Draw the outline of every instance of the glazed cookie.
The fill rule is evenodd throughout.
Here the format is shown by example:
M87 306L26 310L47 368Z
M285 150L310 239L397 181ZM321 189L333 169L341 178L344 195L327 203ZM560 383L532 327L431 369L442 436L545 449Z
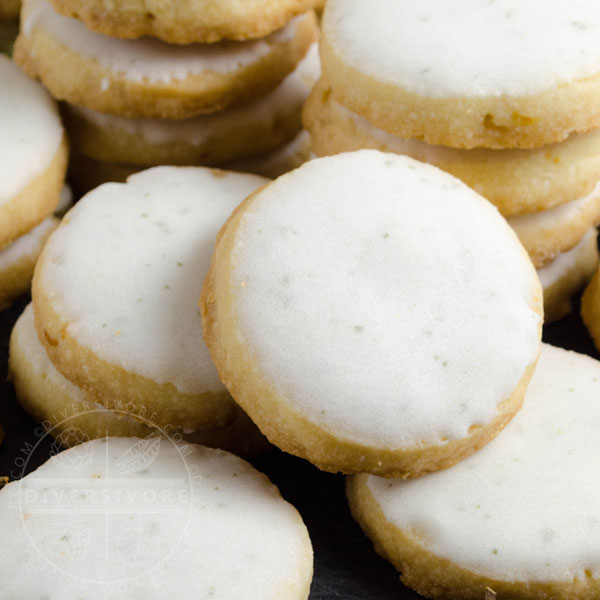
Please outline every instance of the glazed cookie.
M366 150L311 161L253 194L238 208L221 231L201 297L205 338L221 378L232 394L272 443L329 471L364 472L407 477L450 466L488 442L518 410L539 352L542 296L535 270L515 235L494 207L458 180L433 167L405 157Z
M108 438L87 442L55 455L33 473L4 487L0 493L0 597L5 598L44 598L48 600L115 600L125 598L156 600L171 596L183 600L214 597L224 600L307 600L312 576L312 548L307 529L295 508L285 501L271 481L245 461L229 453L191 444L176 444L161 438Z
M115 3L108 0L51 0L56 9L64 15L81 19L88 29L113 37L136 38L143 36L157 37L172 44L190 44L196 42L213 43L223 39L238 40L261 38L284 26L295 16L319 6L323 0L239 0L178 0L176 5L167 0L154 0L150 3L143 0L126 0Z
M597 550L600 540L600 513L595 486L600 443L597 433L600 422L600 364L589 357L543 344L540 359L527 393L524 407L502 434L485 448L449 470L410 481L390 480L364 475L348 478L347 492L353 514L374 542L378 551L399 569L404 583L426 597L456 600L483 600L487 586L495 591L498 597L518 600L565 599L573 600L597 598L600 592L600 561Z
M53 212L57 206L66 168L67 152L62 128L55 104L41 86L24 75L10 59L0 55L0 160L0 248L31 230Z
M538 270L538 275L543 288L544 300L544 319L546 323L561 319L571 311L571 300L586 284L590 280L598 265L598 235L596 229L592 228L588 231L580 242L575 247L568 251L560 254L547 266Z
M331 0L325 9L321 50L324 72L336 98L344 105L369 119L375 126L405 138L418 138L430 143L462 148L531 148L562 141L575 131L583 132L600 125L600 106L596 100L600 91L600 52L596 32L600 24L600 5L594 0L560 4L549 11L546 1L537 0L524 3L517 0L467 0L459 3L415 0L399 2L395 0Z
M30 232L22 236L4 248L0 250L0 311L11 305L14 300L29 291L36 262L49 236L58 225L59 219L55 217L48 217Z
M30 75L39 77L54 97L95 110L127 117L184 119L201 114L216 112L258 97L272 90L295 68L316 38L316 18L313 12L298 16L282 29L265 38L253 41L175 46L154 39L122 40L89 31L79 20L62 16L55 12L48 0L24 0L21 31L15 46L15 59Z
M432 164L456 176L497 206L503 215L512 216L546 209L556 205L580 198L591 192L600 178L600 129L581 134L574 134L561 143L530 150L496 150L483 148L467 150L433 145L414 139L404 139L377 128L365 118L343 106L334 99L329 83L321 80L309 97L303 115L305 126L311 133L314 152L322 156L368 148L408 155L418 160Z
M226 424L233 418L234 404L220 381L202 339L201 318L197 304L203 279L207 271L217 231L237 204L266 180L260 177L199 168L158 167L130 177L127 184L106 184L89 193L72 208L46 245L36 267L32 293L38 334L52 361L62 374L108 408L140 414L142 410L155 415L152 420L162 427L183 427L193 430Z
M574 247L582 238L587 231L600 223L600 184L598 184L590 194L578 200L573 201L539 212L509 218L508 222L515 231L537 268L543 267L552 261L557 255Z
M149 166L166 164L175 165L217 165L274 150L293 139L302 129L300 114L306 97L319 76L318 46L314 44L297 68L271 94L247 104L222 112L180 121L153 119L129 119L106 114L70 105L64 107L68 132L74 149L79 153L97 160L124 164Z
M231 162L226 165L227 168L235 171L253 173L270 178L276 178L300 166L314 157L312 150L311 138L307 131L302 130L295 139L282 147L268 154L247 158L243 160Z
M49 359L35 332L33 308L29 304L13 328L10 340L9 371L17 397L22 407L64 445L69 446L86 441L107 436L133 436L146 437L159 430L153 428L150 413L132 415L125 412L114 412L105 408L60 374ZM185 441L223 449L242 455L254 455L268 449L268 442L242 410L236 407L233 419L227 426L194 431L189 430L181 431L174 429L160 430L162 434L182 436Z

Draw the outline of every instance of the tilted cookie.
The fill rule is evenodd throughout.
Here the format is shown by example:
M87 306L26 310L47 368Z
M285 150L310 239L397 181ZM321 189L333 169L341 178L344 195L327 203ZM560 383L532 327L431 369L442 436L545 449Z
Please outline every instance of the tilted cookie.
M244 0L178 0L175 6L171 0L154 0L150 2L142 0L121 0L117 3L106 0L51 0L57 11L67 16L75 17L82 20L88 29L110 36L124 38L137 38L143 36L157 37L167 42L177 44L188 44L196 42L213 43L223 39L243 40L263 37L284 26L295 16L319 6L322 0Z
M259 177L200 168L158 167L130 177L127 184L106 184L89 193L71 209L46 245L36 268L32 292L38 334L52 361L63 375L107 407L137 413L144 410L154 415L152 420L162 427L184 427L193 430L226 424L233 418L234 404L218 376L202 339L202 326L198 300L218 229L241 200L267 180Z
M67 127L72 145L76 152L97 160L124 164L150 166L166 164L173 165L217 165L272 151L293 139L302 129L300 114L306 97L319 76L320 65L317 46L315 43L295 70L270 94L247 104L221 112L179 121L159 119L127 119L71 105L64 106Z
M597 269L599 257L598 248L598 233L594 227L588 231L580 242L570 250L560 254L548 265L538 270L538 275L543 288L544 300L544 319L545 323L559 320L571 312L571 300L589 281Z
M52 216L47 218L30 232L20 237L9 245L0 250L0 310L6 308L21 295L29 291L36 262L46 241L52 232L59 225L59 219Z
M205 338L223 383L270 441L285 451L306 458L326 471L371 472L387 476L412 476L452 465L489 441L517 411L538 356L543 296L533 266L511 228L492 205L459 181L436 168L404 157L367 150L313 160L255 193L240 205L221 231L201 298Z
M173 428L166 430L156 429L147 410L143 414L112 411L105 408L59 373L49 359L37 336L34 324L33 308L30 304L16 322L10 337L9 372L19 402L24 409L47 429L50 434L66 446L108 436L131 436L146 437L153 433L180 437L189 442L222 449L241 455L253 455L266 450L269 446L267 441L248 417L239 407L235 407L233 420L225 426L194 431L188 429L184 431Z
M560 3L548 10L548 3L542 0L523 2L516 0L468 0L455 3L436 0L372 0L330 0L325 10L321 46L324 74L332 87L334 96L344 105L367 118L376 126L402 137L422 139L428 143L464 148L484 147L495 148L532 148L564 140L573 132L583 132L600 125L600 49L596 33L600 20L600 5L594 0Z
M590 228L600 224L600 182L591 193L582 198L546 210L509 218L508 222L515 231L531 258L535 266L539 268L549 264L557 255L574 247Z
M21 72L9 58L0 55L0 164L0 248L28 232L50 215L57 206L66 169L67 153L65 138L55 104L44 89Z
M293 70L315 40L317 27L315 14L310 12L295 18L282 29L263 39L241 42L180 46L170 45L155 39L121 40L90 31L79 21L56 13L48 0L25 0L22 13L21 31L15 46L15 59L30 75L39 77L54 97L95 110L128 117L181 119L221 110L261 96L274 88Z
M307 600L312 577L313 557L308 531L295 508L283 500L277 488L251 465L232 454L191 444L175 444L163 438L107 438L86 443L57 454L29 475L4 487L0 494L0 597L5 598L44 598L48 600L118 600L127 598L195 600L214 597L224 600Z
M352 512L381 553L399 569L404 583L426 597L459 600L483 600L487 586L495 591L498 597L519 600L539 600L553 598L576 600L597 598L600 592L600 560L597 550L600 543L600 513L596 487L600 442L597 432L600 425L600 364L590 357L543 344L539 362L528 390L523 408L496 440L463 462L448 470L410 481L390 480L364 475L349 478L347 490Z
M364 117L348 109L335 100L330 84L322 79L309 96L303 116L305 126L311 133L314 151L321 156L367 148L408 155L418 160L432 164L456 176L496 205L503 215L512 216L546 209L556 205L580 198L590 193L600 178L600 130L593 130L583 134L573 134L563 142L529 150L511 149L505 150L478 148L468 150L430 144L416 139L406 139L386 132L374 126Z

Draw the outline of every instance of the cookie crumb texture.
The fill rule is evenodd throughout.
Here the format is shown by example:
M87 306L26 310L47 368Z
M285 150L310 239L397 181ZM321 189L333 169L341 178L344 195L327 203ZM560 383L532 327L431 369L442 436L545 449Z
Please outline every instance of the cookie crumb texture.
M478 446L468 436L488 431L488 440L517 409L539 348L541 290L531 263L513 233L493 207L459 181L433 167L399 156L369 150L312 161L259 191L239 208L222 231L203 294L205 337L223 380L236 398L272 442L329 470L414 474L452 463ZM417 463L430 451L440 454L425 467ZM412 457L401 465L403 451ZM460 453L454 444L466 444Z

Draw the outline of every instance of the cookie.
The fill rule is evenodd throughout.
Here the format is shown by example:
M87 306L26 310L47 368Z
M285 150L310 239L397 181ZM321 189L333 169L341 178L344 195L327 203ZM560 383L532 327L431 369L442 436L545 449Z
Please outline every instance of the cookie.
M113 37L126 38L137 38L143 36L156 37L173 44L212 43L225 39L234 40L244 40L264 37L283 27L295 16L318 7L322 0L264 0L245 2L234 0L180 0L175 7L170 2L154 2L150 5L142 0L127 0L114 3L109 0L51 0L56 9L64 15L81 19L88 29Z
M509 218L508 222L515 231L537 268L547 265L561 253L573 248L590 228L600 224L600 184L598 184L591 193L581 199L562 204L543 211Z
M50 215L57 206L66 168L67 152L63 131L55 104L42 87L24 75L10 59L0 55L0 142L0 249L27 232L28 232Z
M67 446L107 436L115 437L130 436L146 437L155 432L182 437L185 441L223 449L240 455L255 455L268 449L268 442L242 410L236 407L232 421L224 427L196 431L160 430L154 429L150 414L133 414L109 411L60 374L49 359L37 336L32 306L28 305L15 324L10 339L9 372L19 403L31 416L44 425L51 435ZM70 435L75 429L79 435Z
M133 165L151 166L164 164L175 165L217 165L272 151L293 139L302 129L300 113L307 96L318 77L320 66L317 46L315 43L295 70L271 93L250 103L222 112L180 121L153 119L128 119L69 105L64 106L67 128L75 152L100 161Z
M62 16L55 12L48 0L25 0L22 15L21 31L15 46L15 59L28 74L39 77L54 97L95 110L133 118L159 118L182 119L223 110L231 106L252 100L272 90L294 69L316 38L316 16L311 12L296 17L282 29L263 39L241 42L180 46L170 45L155 39L123 40L92 32L76 19Z
M58 225L59 219L52 216L47 218L30 232L22 236L9 245L0 250L0 310L7 308L20 296L29 291L36 262L47 239Z
M449 470L411 481L387 480L366 475L348 478L347 491L352 513L374 543L377 550L400 570L402 581L425 597L462 600L482 600L488 586L501 598L536 600L554 598L585 599L598 597L600 565L597 552L600 531L595 525L600 516L594 485L600 448L597 432L600 422L600 364L590 357L543 344L539 362L527 393L524 407L499 437L479 452Z
M203 279L207 271L217 231L237 204L251 192L268 181L260 177L192 167L158 167L130 177L127 184L106 184L89 193L71 209L46 245L35 271L32 293L37 332L53 363L64 376L108 408L139 414L142 410L155 415L152 420L162 427L182 427L193 430L227 424L233 418L234 404L218 376L202 339L201 315L197 305Z
M5 22L14 21L18 19L20 11L21 5L21 0L0 0L0 21Z
M546 323L559 320L571 312L571 300L588 282L596 270L599 258L598 249L598 233L594 227L588 231L580 242L570 250L560 254L550 263L545 267L538 269L538 275L543 288L544 300L544 319Z
M228 163L223 167L231 170L256 174L270 178L276 178L300 166L314 157L312 150L311 138L307 131L303 130L292 141L273 152Z
M600 6L593 0L562 4L549 11L547 3L538 0L524 4L513 0L469 0L458 3L441 3L436 0L412 0L401 2L394 0L331 0L326 7L322 25L321 55L324 73L332 88L334 96L345 106L369 119L377 127L405 138L417 138L429 143L462 148L532 148L562 141L574 132L583 132L600 125L600 106L596 100L600 91L600 48L596 39L596 30L600 23Z
M416 159L433 164L459 178L496 205L503 215L512 216L546 209L556 205L580 198L590 193L600 178L600 130L593 130L583 134L573 134L563 142L529 150L497 150L481 148L468 150L432 145L416 139L404 139L375 127L365 118L337 102L327 81L321 80L309 97L303 115L305 126L311 134L314 151L321 156L367 148L408 155Z
M312 577L313 559L309 534L297 510L283 499L271 481L246 462L232 454L191 444L175 444L160 438L107 438L86 443L57 454L29 475L4 487L0 493L0 595L4 598L45 598L53 600L140 598L155 600L171 596L184 600L213 597L228 600L307 600Z
M513 232L494 207L461 182L434 167L398 155L366 150L311 161L258 191L244 201L221 230L201 298L205 338L223 383L270 441L287 452L306 458L323 470L407 477L450 466L489 441L517 411L538 356L543 296L533 266Z

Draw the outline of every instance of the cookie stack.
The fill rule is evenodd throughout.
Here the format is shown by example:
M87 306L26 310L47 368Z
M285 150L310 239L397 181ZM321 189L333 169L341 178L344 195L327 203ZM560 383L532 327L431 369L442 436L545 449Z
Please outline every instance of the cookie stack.
M597 261L592 236L600 217L600 105L597 101L600 84L600 48L596 42L600 10L593 0L563 6L549 14L544 2L515 3L511 0L470 0L457 6L452 3L381 0L369 4L356 0L331 0L325 10L321 47L323 75L308 101L303 117L317 154L326 155L361 148L373 148L409 155L437 166L457 176L497 206L523 241L548 291L546 303L547 320L558 318L570 309L569 298L591 274Z
M202 338L201 316L197 304L218 230L239 202L268 181L258 176L191 167L159 167L131 176L127 184L106 184L81 199L49 239L36 266L31 307L26 308L11 335L9 368L19 401L28 412L45 425L64 447L107 435L145 437L155 431L242 453L255 453L266 448L266 440L233 401L220 380Z
M15 46L15 59L29 74L40 78L55 98L66 101L63 112L74 150L74 175L87 189L104 180L123 180L128 173L153 165L223 165L254 156L260 171L259 157L281 148L301 132L301 107L319 73L319 61L315 45L318 28L314 10L318 0L290 0L274 3L267 0L252 3L203 1L149 8L142 2L82 2L78 0L26 0L23 5L20 35ZM294 156L298 146L308 153L305 136L281 160Z
M42 86L28 78L9 58L0 55L0 171L0 309L6 308L16 298L29 290L36 260L45 241L59 221L52 214L58 207L67 164L67 149L65 137L56 105Z

